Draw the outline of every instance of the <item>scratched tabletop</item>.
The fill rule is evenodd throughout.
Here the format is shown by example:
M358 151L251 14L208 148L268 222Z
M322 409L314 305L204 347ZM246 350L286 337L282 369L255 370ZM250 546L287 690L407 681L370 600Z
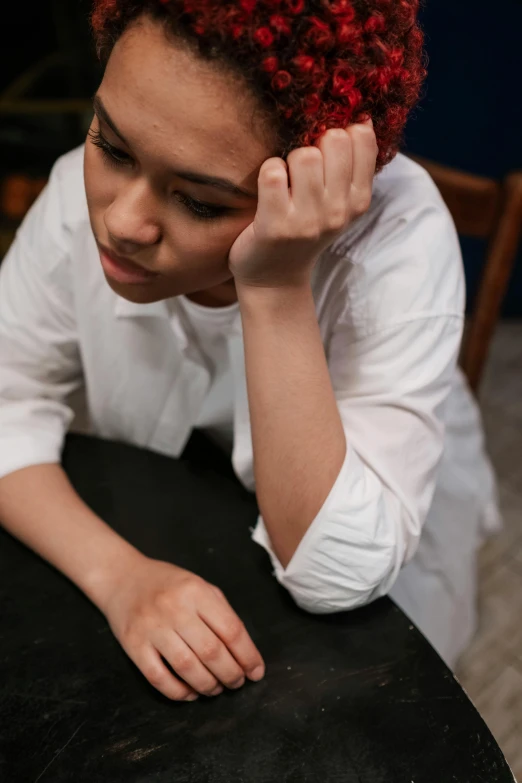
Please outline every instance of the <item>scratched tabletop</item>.
M300 610L274 579L266 553L249 539L257 514L256 500L234 477L229 465L213 459L201 433L195 432L181 459L175 460L132 447L77 435L67 438L63 465L79 493L107 522L149 556L177 563L221 587L244 622L268 664L265 680L217 697L178 705L155 691L124 654L98 610L66 579L7 534L0 531L0 783L280 783L513 783L513 776L486 725L454 677L420 633L388 598L358 611L330 616L311 616Z

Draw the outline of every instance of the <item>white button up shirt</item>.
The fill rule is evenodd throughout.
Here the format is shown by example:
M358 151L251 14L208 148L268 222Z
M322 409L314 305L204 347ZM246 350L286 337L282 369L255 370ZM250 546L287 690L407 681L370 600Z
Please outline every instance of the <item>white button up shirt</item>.
M482 448L479 419L456 368L463 326L465 291L459 244L454 225L438 191L424 170L401 154L376 177L371 208L324 252L314 270L313 289L316 311L332 381L348 443L345 461L326 501L306 533L286 569L277 560L261 517L253 538L269 552L277 579L288 589L298 604L312 612L329 612L357 607L389 592L403 567L415 556L429 512L441 477L450 398L456 395L471 421L466 443L477 441L476 456L467 467L476 480L480 506L494 504L492 478ZM84 384L92 431L103 437L125 441L176 457L182 452L204 404L212 377L188 330L177 298L143 306L118 297L105 282L88 217L83 178L83 146L57 160L46 188L28 213L0 269L0 476L30 465L59 461L65 433L74 417L68 397ZM245 373L241 319L239 310L226 336L234 391L232 464L244 486L254 491L253 454ZM481 522L477 509L462 510L469 498L457 490L445 511L467 526L462 546L471 551ZM430 636L425 604L416 608L415 600L422 592L416 575L401 602ZM456 644L430 633L434 644L450 659ZM444 613L444 597L429 589L439 611ZM456 545L442 539L438 550ZM440 577L459 580L457 573Z

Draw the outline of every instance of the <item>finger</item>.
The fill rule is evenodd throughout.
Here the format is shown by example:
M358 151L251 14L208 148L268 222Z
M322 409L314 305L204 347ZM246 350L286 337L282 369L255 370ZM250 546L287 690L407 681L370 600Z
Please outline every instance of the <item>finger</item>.
M331 130L324 134L317 143L323 153L324 167L325 191L329 204L343 204L347 210L352 183L353 153L351 137L343 128Z
M220 598L216 598L209 593L206 601L201 604L199 611L200 617L225 645L250 680L256 681L263 678L265 671L264 661L250 637L244 625L224 596Z
M245 680L245 674L242 668L231 654L223 642L209 627L205 622L198 618L197 622L192 621L184 626L177 626L178 633L206 668L221 683L230 688L235 689L241 687Z
M151 641L159 652L179 676L195 691L207 696L218 695L223 689L218 681L202 663L198 656L176 632L171 630L160 632L157 638L152 637ZM199 619L191 621L199 625L203 625Z
M290 194L297 213L305 221L311 220L316 221L318 217L322 215L322 210L325 194L324 167L322 151L316 146L308 146L293 150L288 156L287 161L289 169Z
M263 162L258 175L258 193L257 216L260 221L266 221L269 225L275 218L279 219L288 213L290 201L288 182L287 164L280 158L272 157Z
M157 650L150 646L145 646L140 649L127 653L149 682L155 688L168 698L173 700L192 701L198 697L196 693L189 687L183 683L170 672L163 662Z
M358 124L350 127L348 131L352 141L353 157L353 162L352 185L358 192L366 192L371 189L376 166L376 162L378 151L376 137L372 127L366 124Z

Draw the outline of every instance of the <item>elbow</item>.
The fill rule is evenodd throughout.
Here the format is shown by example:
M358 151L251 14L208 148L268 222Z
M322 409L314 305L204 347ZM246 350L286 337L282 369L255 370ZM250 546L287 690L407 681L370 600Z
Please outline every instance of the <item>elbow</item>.
M416 550L422 527L419 516L378 480L375 474L356 462L354 466L346 462L346 471L350 473L349 482L342 474L323 508L306 532L287 566L279 562L273 551L264 525L259 528L256 539L270 553L276 577L301 609L314 614L330 614L359 608L387 594L394 585L402 567L410 560Z
M306 612L313 614L330 614L352 610L362 607L387 594L393 586L399 573L401 565L396 546L390 546L385 549L381 549L378 557L373 556L365 567L336 563L333 569L314 569L312 564L298 569L286 572L281 581L297 605Z
M319 536L314 543L296 556L285 570L279 572L279 580L300 608L312 614L329 614L356 609L388 594L394 585L402 567L410 560L417 547L420 536L420 527L411 518L405 519L404 513L393 513L383 505L377 523L363 533L359 527L358 535L351 535L341 539L339 535ZM399 512L399 506L392 511Z

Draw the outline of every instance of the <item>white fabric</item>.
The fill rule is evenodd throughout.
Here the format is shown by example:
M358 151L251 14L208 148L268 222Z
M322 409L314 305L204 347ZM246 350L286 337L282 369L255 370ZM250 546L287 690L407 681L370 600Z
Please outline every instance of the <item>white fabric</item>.
M186 319L185 325L192 339L199 347L203 361L207 363L210 374L210 385L201 410L194 426L202 430L220 446L231 455L233 447L234 383L229 358L227 336L234 326L239 310L238 302L228 307L211 308L200 305L181 295L178 299Z
M376 177L371 208L323 253L314 271L313 289L318 321L348 445L346 459L328 497L285 571L274 554L261 517L253 538L270 552L277 579L289 590L297 603L313 613L350 609L390 592L451 665L469 639L475 624L475 551L483 531L498 526L494 481L484 449L478 411L456 366L463 324L464 284L458 239L448 211L426 171L400 155ZM174 456L180 455L194 426L213 429L224 442L233 433L232 464L244 487L255 489L240 310L233 307L226 313L208 313L181 297L149 305L134 304L115 295L104 279L88 218L82 170L83 148L76 149L56 162L48 186L31 209L0 269L0 476L32 464L59 461L64 435L73 417L69 397L84 384L92 431L104 437L126 441Z

